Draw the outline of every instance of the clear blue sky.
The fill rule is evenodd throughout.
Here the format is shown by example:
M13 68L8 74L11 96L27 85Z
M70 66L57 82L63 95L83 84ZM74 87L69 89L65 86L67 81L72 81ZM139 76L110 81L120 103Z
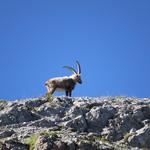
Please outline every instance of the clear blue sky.
M150 0L101 0L77 0L73 1L69 0L46 0L42 1L36 0L27 0L23 1L17 0L1 0L0 3L0 99L16 99L40 96L46 94L46 89L44 86L44 82L49 78L66 75L71 75L71 72L61 67L65 65L75 66L75 59L80 61L82 68L83 85L77 85L73 93L73 96L103 96L120 95L142 97L150 97ZM58 92L54 95L60 95Z

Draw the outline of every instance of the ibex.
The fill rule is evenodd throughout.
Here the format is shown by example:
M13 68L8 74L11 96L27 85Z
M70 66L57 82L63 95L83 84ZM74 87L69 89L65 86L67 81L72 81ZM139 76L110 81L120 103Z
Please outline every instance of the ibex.
M47 89L48 93L48 94L52 95L55 91L65 91L66 95L66 96L70 96L70 98L72 94L72 90L76 87L74 86L78 83L82 84L81 75L81 69L80 65L78 61L76 61L77 67L77 71L73 68L69 66L64 66L64 68L66 68L72 71L73 73L74 74L70 76L60 77L52 78L47 81L46 81L45 85Z

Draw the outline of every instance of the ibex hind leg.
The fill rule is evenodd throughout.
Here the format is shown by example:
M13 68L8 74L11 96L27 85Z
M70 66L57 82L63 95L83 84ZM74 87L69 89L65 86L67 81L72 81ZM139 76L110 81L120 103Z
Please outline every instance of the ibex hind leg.
M69 92L67 91L65 91L66 96L68 96Z
M51 101L52 103L53 98L52 94L54 93L55 89L49 89L47 93L46 92L46 97L50 103Z
M70 98L72 96L72 92L70 90L69 95Z
M70 91L65 91L66 95L67 96L71 97L71 93L73 92Z

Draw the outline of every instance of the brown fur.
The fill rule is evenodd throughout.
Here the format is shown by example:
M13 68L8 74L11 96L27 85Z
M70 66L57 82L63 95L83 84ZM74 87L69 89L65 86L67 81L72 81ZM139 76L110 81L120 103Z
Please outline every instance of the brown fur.
M51 95L56 91L64 91L66 92L66 96L70 96L71 98L72 91L75 87L76 83L80 83L80 84L82 83L81 76L81 69L80 65L78 61L76 61L77 67L77 71L73 68L68 66L64 66L64 68L66 68L72 71L74 74L68 77L67 76L65 77L59 77L50 79L47 81L46 81L45 85L48 91L48 96L49 94Z
M66 92L66 96L71 96L72 92L73 88L74 89L77 82L81 84L82 83L81 79L80 74L73 74L72 76L66 77L59 77L50 79L47 81L46 81L45 85L48 91L48 93L52 95L55 91L64 91Z

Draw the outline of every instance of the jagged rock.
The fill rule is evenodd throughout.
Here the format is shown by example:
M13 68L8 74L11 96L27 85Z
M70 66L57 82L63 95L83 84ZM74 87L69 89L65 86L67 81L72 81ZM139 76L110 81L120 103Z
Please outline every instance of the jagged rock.
M130 130L134 128L136 130L137 130L143 127L144 125L144 120L148 120L145 123L148 122L149 122L149 116L150 106L148 105L144 105L144 103L137 105L137 103L132 105L132 102L129 106L125 107L125 106L119 109L117 113L115 118L111 120L109 120L109 126L105 129L104 127L103 130L102 134L106 136L106 138L110 141L117 141L122 139L126 133L130 132ZM106 134L106 130L107 129L107 132Z
M20 142L12 140L7 140L9 141L5 141L1 146L1 150L29 150L29 146L26 144L24 144Z
M56 137L58 136L54 136L42 135L43 136L39 136L38 141L37 139L35 146L36 144L35 149L36 150L50 150L48 149L57 150L66 150L68 146L67 145L66 143L62 141L58 138Z
M53 149L58 150L62 149L70 150L97 149L95 150L131 149L138 149L143 148L150 149L149 140L150 142L150 99L141 99L126 97L99 97L95 98L89 97L74 97L70 98L66 97L48 97L50 98L44 97L36 98L17 101L13 102L14 101L0 102L0 149L5 148L5 150L10 149L15 150L19 149L26 150L30 144L25 144L26 139L32 137L32 135L36 134L39 136L37 140L35 140L34 145L36 150ZM121 142L125 144L126 147L117 144Z
M97 146L93 144L89 141L85 140L82 140L77 143L78 149L79 150L96 150L99 148Z
M94 106L86 115L86 120L90 129L101 131L101 129L107 125L109 119L110 119L114 116L116 112L115 108L114 108L110 106L107 107L103 106L105 107L100 107Z
M73 106L66 112L65 116L71 119L72 117L72 119L80 115L84 115L83 114L82 110L78 107L77 106Z
M38 107L46 103L47 102L48 102L47 98L43 97L39 97L41 98L35 98L34 100L32 99L24 102L24 105L31 108Z
M56 119L57 118L63 117L65 109L65 107L60 105L56 103L54 105L54 101L50 106L50 103L48 102L42 105L36 109L36 113L37 113L42 116L45 116L50 117L50 116Z
M12 124L16 124L20 123L27 122L39 119L39 116L35 114L30 110L27 108L22 106L20 107L15 106L13 107L7 108L6 110L4 109L1 111L0 116L0 126L3 126Z
M55 123L48 118L43 118L39 120L37 120L27 125L30 126L43 127L41 128L48 127L46 128L50 127L55 126Z
M148 125L146 125L146 126L136 131L136 133L129 137L128 140L129 145L134 147L145 148L149 148L150 150L150 126Z
M55 141L54 144L55 144L54 147L55 150L67 150L68 148L67 144L59 140L60 141Z
M87 130L87 124L85 118L81 115L77 117L62 124L65 126L70 127L78 131L82 132L86 130Z
M142 121L142 122L144 126L148 124L150 124L150 119L146 119Z
M15 133L14 130L3 130L1 131L0 132L0 139L3 138L9 137Z
M35 150L46 150L54 148L53 147L53 139L51 137L47 136L39 136L38 140L36 142L35 146Z
M150 106L146 105L148 106L145 105L144 106L138 107L133 110L133 118L136 118L137 121L140 122L146 119L150 119Z
M72 141L67 141L67 146L68 148L66 149L71 150L76 150L76 144Z

